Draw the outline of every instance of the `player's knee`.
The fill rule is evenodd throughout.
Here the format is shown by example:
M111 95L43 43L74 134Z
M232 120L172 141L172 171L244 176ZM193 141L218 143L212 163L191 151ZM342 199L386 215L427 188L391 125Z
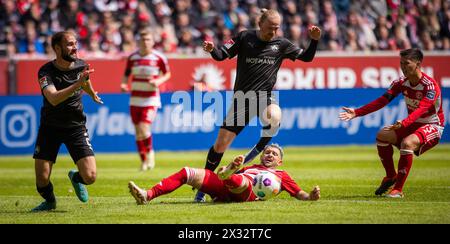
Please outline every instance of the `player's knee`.
M88 172L82 176L83 178L83 180L86 184L87 185L93 184L96 180L96 172L94 171L90 171Z
M383 130L380 130L377 134L376 139L377 141L387 143L394 143L395 138L396 137L392 135L392 132Z
M418 143L415 141L409 138L404 138L406 139L402 140L401 145L401 149L404 149L411 150L415 151L418 146Z
M203 183L203 181L205 177L205 170L203 169L199 169L187 167L185 167L180 171L182 174L184 170L186 174L186 184L187 184L197 189L200 189Z
M40 186L44 186L48 185L50 181L49 178L50 177L45 176L42 174L36 174L36 185Z
M281 121L282 114L279 106L271 104L268 108L267 108L265 113L264 114L263 118L262 118L264 123L273 127L278 127Z

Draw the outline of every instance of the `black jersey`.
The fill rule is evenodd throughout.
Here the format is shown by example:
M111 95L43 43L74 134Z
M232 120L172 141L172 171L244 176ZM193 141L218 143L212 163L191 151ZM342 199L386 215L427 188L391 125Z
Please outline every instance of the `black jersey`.
M81 100L81 87L76 91L67 99L56 106L54 106L48 101L44 95L43 104L41 111L41 117L40 124L43 125L52 126L62 128L70 128L85 125L86 121L86 117L83 111L83 106ZM53 85L57 90L61 90L71 85L77 81L87 64L82 59L77 59L73 67L69 70L61 70L56 67L53 61L47 63L42 66L39 71L38 74L39 83L42 95L44 89L48 86Z
M237 70L234 91L241 91L245 92L252 91L262 91L271 92L277 80L277 73L282 63L283 59L287 58L294 60L301 54L302 50L285 38L281 37L277 37L270 41L263 41L258 38L256 30L241 31L237 36L225 43L221 48L227 55L231 59L237 55Z

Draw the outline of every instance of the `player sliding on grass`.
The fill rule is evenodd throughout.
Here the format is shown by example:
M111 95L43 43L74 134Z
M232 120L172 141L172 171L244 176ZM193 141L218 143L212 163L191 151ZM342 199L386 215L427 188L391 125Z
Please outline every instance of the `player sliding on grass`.
M237 69L233 101L230 109L220 129L215 143L209 150L206 161L205 168L214 171L219 165L223 154L237 136L256 115L262 120L263 128L260 140L246 155L244 164L250 161L258 155L276 134L280 125L281 117L281 110L272 96L272 90L277 80L277 73L284 59L299 60L309 63L313 60L321 33L320 27L312 26L308 30L311 40L309 47L305 50L298 47L285 38L277 36L277 32L281 25L281 17L277 11L264 9L259 22L260 29L243 31L220 47L216 48L213 42L207 41L203 43L204 50L210 53L214 60L220 61L237 56ZM202 192L198 192L194 201L201 202L206 201Z
M316 185L310 193L303 191L288 174L288 173L282 170L275 169L282 164L283 152L282 148L277 143L266 146L260 158L260 164L257 164L239 169L245 160L243 155L238 156L227 166L220 168L217 174L210 170L206 169L198 169L186 167L182 169L178 172L164 179L147 191L138 187L134 182L130 181L128 185L130 192L135 199L138 205L146 204L151 200L157 197L171 192L177 189L185 183L205 193L210 195L214 202L237 202L254 201L258 200L252 189L252 179L261 171L269 171L277 175L281 180L281 190L287 191L291 196L301 200L318 200L320 197L320 188Z
M88 193L85 186L94 183L96 179L96 162L85 124L86 124L86 116L83 111L83 106L81 101L83 89L96 103L103 104L102 100L98 97L89 80L89 74L93 72L83 60L77 58L77 42L74 32L63 31L53 35L51 41L52 47L56 54L56 59L43 65L39 70L38 76L41 92L44 98L41 113L40 125L34 152L36 181L37 191L46 200L32 210L34 212L51 210L56 208L56 201L50 177L61 143L65 144L79 171L71 170L68 176L80 201L88 202Z
M343 107L344 112L339 115L341 120L348 121L356 117L361 116L377 111L385 106L401 93L404 96L409 116L402 121L398 121L394 124L383 128L379 131L376 138L378 153L386 172L386 176L382 181L380 186L375 192L376 195L382 195L394 186L392 190L385 197L399 198L403 197L403 187L412 165L413 159L413 153L419 156L439 143L444 127L444 116L442 108L442 103L441 90L438 83L432 78L421 71L421 63L423 59L423 53L418 49L408 49L400 52L400 64L402 72L406 76L395 80L385 94L368 104L358 109ZM393 145L400 149L400 158L398 164L398 172L395 171L393 159Z

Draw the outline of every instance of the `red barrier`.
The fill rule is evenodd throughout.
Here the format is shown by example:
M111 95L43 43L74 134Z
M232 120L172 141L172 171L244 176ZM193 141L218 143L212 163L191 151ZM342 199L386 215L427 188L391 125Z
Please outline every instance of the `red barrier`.
M8 60L6 59L0 59L0 95L7 95L8 93L8 84L9 80L8 79Z
M285 61L278 74L276 89L309 89L371 87L388 87L392 81L402 75L399 66L399 56L394 55L390 56L376 56L372 57L362 56L346 56L342 57L318 56L310 63ZM210 86L219 89L231 89L234 81L236 59L217 62L210 58L192 59L168 59L172 75L171 79L161 87L163 91L190 90L192 86L192 81L203 77ZM120 84L125 68L125 59L109 60L96 59L87 61L95 71L91 76L94 88L101 93L120 93ZM19 60L17 64L17 93L21 95L40 93L37 80L37 70L48 60ZM424 71L434 77L444 87L450 87L450 70L447 66L450 62L450 56L425 55L423 65Z

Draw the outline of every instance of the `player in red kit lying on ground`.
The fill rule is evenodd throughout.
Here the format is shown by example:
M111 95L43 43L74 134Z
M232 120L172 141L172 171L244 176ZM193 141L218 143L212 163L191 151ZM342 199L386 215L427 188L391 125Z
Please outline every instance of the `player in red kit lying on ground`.
M442 135L444 127L444 117L442 107L442 103L441 90L438 83L431 77L424 73L420 69L423 58L422 52L418 49L408 49L400 52L400 63L402 72L406 76L395 80L385 94L368 104L357 109L344 107L342 112L339 116L341 120L348 121L356 117L365 115L376 111L384 107L398 95L403 93L408 111L408 117L391 125L385 127L380 130L377 135L377 147L379 156L386 172L386 176L379 187L375 192L376 195L381 195L387 192L393 185L393 189L385 197L399 198L403 197L403 187L412 165L413 159L413 153L418 156L437 145ZM398 172L395 171L393 159L393 145L400 149L400 158L398 164Z
M287 191L291 196L301 200L318 200L320 197L320 187L316 185L310 193L303 191L289 175L286 171L275 169L282 164L283 152L282 148L277 143L266 146L260 158L261 163L239 169L242 165L244 161L244 156L238 156L227 166L221 167L217 174L210 170L185 167L178 172L164 179L147 191L138 187L134 182L130 181L128 185L131 194L139 205L146 204L151 200L159 196L167 194L177 189L185 183L205 193L210 195L214 202L235 202L256 201L258 199L252 190L252 179L261 171L268 171L277 175L281 180L281 190Z

